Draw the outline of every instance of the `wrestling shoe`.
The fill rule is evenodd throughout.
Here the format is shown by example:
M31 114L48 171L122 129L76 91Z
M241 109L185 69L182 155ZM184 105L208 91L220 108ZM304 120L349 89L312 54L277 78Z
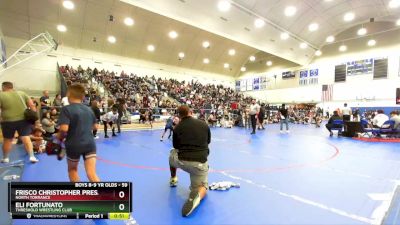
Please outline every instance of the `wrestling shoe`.
M94 136L94 139L99 139L99 136L95 135L97 136Z
M182 216L185 217L189 216L200 203L201 199L200 198L200 193L199 195L198 191L192 191L189 196L188 200L185 203L182 208Z
M109 138L109 136L107 135L105 135L105 138Z
M32 156L29 158L29 159L31 163L37 163L39 161L36 157Z
M177 176L175 177L171 177L170 180L170 187L176 187L178 183L178 177Z
M280 132L282 135L284 133L281 129Z
M286 133L289 134L291 132L288 130L286 130Z
M1 161L1 163L9 163L9 158L3 158Z
M112 137L115 137L118 136L114 133L113 135L112 133Z

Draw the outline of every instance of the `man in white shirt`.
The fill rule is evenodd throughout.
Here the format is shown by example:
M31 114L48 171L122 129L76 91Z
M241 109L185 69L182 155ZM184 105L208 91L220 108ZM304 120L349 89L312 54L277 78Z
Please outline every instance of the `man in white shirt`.
M109 125L112 130L112 135L113 137L117 136L115 133L115 125L118 119L118 110L116 107L112 107L112 111L109 112L101 116L101 120L103 121L104 128L105 138L109 138L109 136L107 134L107 128Z
M257 122L257 118L256 120L258 114L260 110L260 106L257 104L255 99L253 99L251 104L250 106L250 110L249 112L251 121L252 129L253 130L251 134L255 134L256 126Z
M342 115L343 121L350 121L351 116L352 112L351 108L347 106L347 103L344 103L344 108L342 108Z
M372 119L372 123L375 128L381 128L384 123L389 120L389 117L388 116L384 114L383 110L377 110L378 114Z

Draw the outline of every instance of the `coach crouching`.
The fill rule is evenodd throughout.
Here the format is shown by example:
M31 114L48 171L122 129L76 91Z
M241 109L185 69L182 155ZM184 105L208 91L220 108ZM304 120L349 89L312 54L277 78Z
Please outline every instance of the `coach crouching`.
M190 188L191 191L188 199L185 203L182 209L182 216L189 216L200 203L200 202L206 195L208 187L208 173L209 167L207 159L209 152L208 144L211 142L211 135L210 130L206 123L200 120L191 117L191 113L189 107L185 105L183 105L178 108L178 114L181 120L179 124L175 128L173 132L173 145L174 149L170 152L169 161L171 174L170 185L172 187L176 187L178 180L176 173L178 167L190 174L191 185Z

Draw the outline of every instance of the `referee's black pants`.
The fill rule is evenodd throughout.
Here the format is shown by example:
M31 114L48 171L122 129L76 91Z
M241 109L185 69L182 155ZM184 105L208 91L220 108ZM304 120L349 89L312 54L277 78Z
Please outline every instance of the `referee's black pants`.
M251 132L255 133L256 128L256 124L257 120L256 119L256 115L254 114L255 115L251 115L250 114L251 124L253 131Z

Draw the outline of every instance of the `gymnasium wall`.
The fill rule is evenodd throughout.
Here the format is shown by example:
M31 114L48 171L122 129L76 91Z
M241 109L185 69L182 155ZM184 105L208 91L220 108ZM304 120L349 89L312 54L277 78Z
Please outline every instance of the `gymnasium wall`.
M58 50L50 53L47 55L39 56L14 68L0 76L0 81L9 80L15 83L18 89L27 91L30 93L40 93L41 90L48 90L54 93L59 91L59 82L56 75L56 64L63 65L69 64L76 68L79 64L84 68L88 67L108 70L120 73L122 71L135 73L140 76L151 75L163 78L174 78L180 80L185 80L190 81L194 79L202 83L210 83L221 84L232 87L234 86L234 79L231 77L175 67L144 61L124 57L85 50L59 46ZM8 52L14 52L27 41L8 37L5 37Z
M395 88L400 86L400 74L399 70L400 54L400 44L382 48L373 48L355 53L341 54L334 56L317 59L309 65L302 67L284 69L258 74L246 73L238 79L257 77L266 74L270 81L267 90L244 92L250 95L272 103L313 102L321 102L322 84L334 84L333 89L333 100L324 106L336 107L336 105L342 105L345 101L354 107L359 106L371 106L375 105L384 106L395 106ZM340 83L334 83L334 77L335 65L351 61L372 58L379 58L382 57L388 57L388 77L384 79L374 79L372 74L366 75L346 76L346 82ZM283 71L288 71L301 70L304 69L319 69L319 79L318 84L314 85L302 86L299 85L299 76L297 73L295 78L283 80L281 75ZM365 98L370 99L376 98L374 100L356 100ZM276 80L272 75L277 74Z

